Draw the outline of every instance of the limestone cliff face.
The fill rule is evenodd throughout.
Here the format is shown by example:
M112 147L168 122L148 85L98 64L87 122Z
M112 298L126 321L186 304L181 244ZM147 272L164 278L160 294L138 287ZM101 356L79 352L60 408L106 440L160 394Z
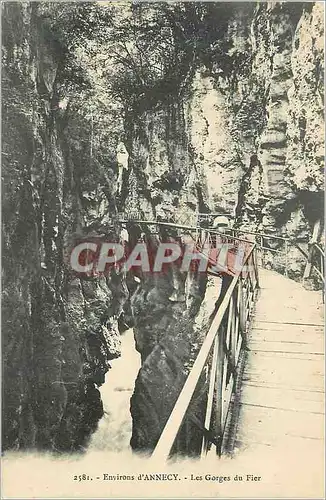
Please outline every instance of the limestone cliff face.
M199 61L196 70L188 80L187 91L168 105L156 106L155 112L150 109L144 114L132 119L130 150L131 184L136 182L137 172L142 171L141 189L149 189L140 199L131 190L127 200L136 208L147 199L146 214L151 215L162 212L162 216L174 215L181 219L183 211L196 208L196 200L202 199L200 208L214 211L223 208L230 212L242 226L246 224L253 229L276 232L281 235L306 237L320 209L320 196L323 189L322 174L323 115L322 91L323 59L323 5L266 3L253 7L245 4L230 15L226 35L227 49L222 57L217 57L212 49L209 62L204 65ZM178 192L178 200L174 199L170 190ZM316 203L317 210L311 208ZM164 191L163 200L160 191Z
M192 363L205 332L206 276L194 273L182 274L172 266L167 274L155 276L141 275L136 283L133 275L112 274L106 278L79 279L72 275L66 260L74 240L85 234L119 240L120 227L115 221L117 211L138 211L145 218L174 219L187 224L194 222L196 211L226 211L235 217L235 225L308 240L322 211L323 195L323 3L245 3L221 6L217 3L188 8L189 23L180 35L180 23L171 23L171 30L187 48L180 73L166 83L166 93L149 91L136 106L138 95L129 100L130 86L123 87L118 98L110 93L115 75L108 47L99 43L96 57L81 55L81 49L62 45L59 19L43 3L8 4L3 5L3 219L4 225L3 254L4 428L4 448L43 448L53 450L82 450L103 412L98 389L113 357L119 356L119 330L124 321L134 326L136 349L141 353L142 363L131 404L133 423L132 447L137 450L153 449ZM154 228L144 228L134 223L127 226L131 243L141 238L155 249L161 240L180 242L181 233ZM180 452L197 453L199 444L195 423L187 421L175 446ZM300 275L303 264L299 255L291 249L292 277ZM198 389L200 395L193 413L200 421L206 381L201 380ZM82 30L93 18L86 16L85 24L77 24L77 32L84 36ZM270 256L270 265L282 271L282 265ZM219 30L210 24L212 18L220 20ZM100 62L109 60L101 73ZM60 14L64 20L69 7Z
M252 71L264 85L264 119L261 132L256 141L258 165L251 176L250 186L240 203L241 224L246 222L257 229L304 241L310 238L314 224L323 212L323 183L322 179L323 163L320 152L323 141L323 106L321 98L323 91L323 83L320 75L323 71L323 8L322 4L308 5L288 5L270 4L256 12L251 40L252 52ZM290 276L294 277L302 275L303 265L299 252L291 247L288 261ZM270 265L281 271L277 259L270 255ZM265 24L269 23L268 37L264 30ZM257 183L257 173L258 168L260 172L260 178ZM256 200L252 208L252 199Z
M212 58L209 65L199 65L184 96L176 101L146 112L129 131L129 192L125 206L142 211L145 217L160 216L165 220L172 218L182 222L187 212L225 210L235 217L235 225L304 241L310 238L314 222L321 215L323 120L322 87L323 61L323 5L309 5L259 4L255 9L242 7L230 18L228 26L229 48L222 61ZM158 437L184 378L184 365L192 345L197 339L192 323L198 312L197 307L190 315L187 292L183 297L185 277L172 274L160 280L149 279L139 285L131 300L135 324L136 345L142 356L143 364L138 377L131 407L134 421L132 444L135 449L152 447ZM298 250L289 246L288 253L289 276L302 276L304 263ZM285 259L266 254L266 263L283 273ZM205 293L205 283L196 281L196 301L200 305ZM182 298L178 304L169 301L175 287ZM168 404L161 399L161 394L169 393ZM278 247L272 242L272 249L282 248L282 242Z
M254 96L263 95L253 106L253 111L258 108L261 119L256 131L255 146L253 153L257 155L261 178L259 183L248 189L238 208L242 225L246 220L254 227L292 237L307 237L316 218L321 212L320 197L323 187L320 148L323 141L323 105L321 99L323 84L320 76L323 72L323 4L305 5L266 4L258 7L254 15L249 36L251 66L245 82ZM260 220L255 204L251 208L252 200L260 196L262 218ZM259 83L258 87L251 84L252 79ZM237 92L244 83L240 81ZM244 130L241 126L239 131L243 134Z
M303 199L304 213L310 223L319 217L323 202L322 197L323 192L324 132L323 88L324 62L324 40L323 23L324 9L322 4L317 4L312 7L311 12L304 11L300 19L293 40L291 57L292 81L288 91L289 107L287 126L288 145L286 157L286 164L292 187L297 190Z
M248 16L248 9L244 7L245 13L240 11L229 22L228 35L232 41L224 60L219 64L212 56L211 68L205 72L211 76L208 88L206 76L199 77L202 87L207 87L203 98L195 91L192 98L196 101L197 117L202 114L202 122L206 121L208 133L202 132L197 141L201 146L196 157L210 175L219 163L217 141L227 137L227 146L224 150L226 164L213 180L216 189L226 194L224 184L235 186L235 194L230 193L228 203L239 225L295 238L308 237L316 217L322 212L321 199L323 188L323 162L321 153L323 145L323 85L321 76L323 72L323 4L261 4ZM222 105L217 105L218 94ZM215 139L214 148L210 135Z

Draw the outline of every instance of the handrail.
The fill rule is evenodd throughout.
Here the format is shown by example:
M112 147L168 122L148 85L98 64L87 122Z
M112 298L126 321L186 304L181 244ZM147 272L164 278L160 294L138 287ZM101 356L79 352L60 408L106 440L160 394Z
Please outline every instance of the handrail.
M190 227L180 224L161 221L158 221L157 218L151 221L143 219L143 214L137 211L132 212L128 213L118 213L117 215L121 222L125 223L134 220L141 223L150 224L172 225L181 228ZM278 236L273 234L264 233L257 231L250 231L245 229L237 228L230 228L229 231L252 235L267 238L284 241L292 242L291 238L282 236ZM230 214L224 214L224 212L215 212L213 213L203 213L191 214L192 217L200 217L204 216L208 218L211 218L218 215L226 215L227 217L231 217ZM201 229L207 230L211 232L215 228L206 228L202 227ZM192 229L198 229L198 223L195 227L191 226ZM191 217L188 213L188 219Z
M235 233L246 235L251 235L260 238L260 242L256 240L257 248L268 251L275 254L284 254L284 262L283 266L285 270L285 275L288 276L288 250L290 245L298 250L306 260L306 268L303 275L303 281L310 276L312 269L314 269L325 284L325 269L324 260L325 254L323 249L318 245L316 241L306 242L310 246L310 250L307 254L297 242L293 242L291 238L266 233L251 231L239 228L233 228L226 231L228 232L221 232L214 228L206 228L198 225L198 216L204 216L211 217L217 214L211 214L197 213L197 225L193 226L169 222L160 221L156 219L152 220L142 220L143 215L139 212L130 212L129 214L119 213L118 217L121 223L135 222L139 224L155 225L160 226L169 227L186 231L193 232L204 231L210 234L215 234L225 238L231 238L236 241L244 242L248 244L249 240L235 235ZM274 248L267 247L263 243L265 239L270 240L281 241L285 243L285 251ZM318 265L312 263L315 249L319 252Z
M191 226L174 223L154 220L135 220L135 223L140 224L161 226L174 228L175 229L182 229L186 231L197 232L195 231L201 230L210 233L219 235L223 237L247 243L253 243L243 238L241 238L221 232L213 228L201 228L195 226ZM125 219L120 219L120 223L127 223L132 221Z
M205 252L207 248L211 249L216 247L217 242L212 241L211 234L221 237L220 241L218 243L223 245L224 243L228 243L232 240L239 241L246 244L245 246L246 247L242 246L243 249L248 248L248 245L254 246L256 244L250 241L227 236L223 233L206 231L208 234L208 239L205 238L205 240L203 243L200 238L196 240L192 235L193 240L194 239L196 246L196 250L203 256L207 259L208 263L216 269L218 262L218 256L216 256L217 262L215 261L213 257ZM236 275L236 270L228 268L228 274ZM220 262L220 271L226 271L227 265L222 266ZM223 242L224 238L228 240L228 242Z
M165 426L156 446L152 454L152 458L158 458L163 461L168 459L180 428L185 418L186 413L214 342L217 337L219 338L218 344L220 344L219 353L214 348L214 355L218 357L219 361L223 363L225 354L223 338L224 336L220 329L222 322L227 310L234 299L234 293L239 282L241 282L244 273L250 260L253 259L256 283L253 286L252 292L247 292L253 295L247 297L246 304L254 299L255 291L258 287L258 279L256 263L254 256L256 245L254 244L245 260L241 271L232 280L227 290L223 300L212 321L207 334L194 363ZM242 333L244 335L245 324L248 320L248 311L238 311L238 330L241 315ZM217 398L220 406L216 409L220 416L219 426L222 427L221 421L223 411L221 397L221 390ZM223 379L223 374L224 370L219 370L220 384ZM232 347L234 359L236 345L233 343ZM217 437L220 443L222 442L220 433ZM228 331L230 330L228 320ZM235 336L235 329L232 335ZM210 400L212 405L213 399Z
M262 250L267 250L272 253L285 254L285 262L284 264L286 276L288 271L287 267L287 257L288 249L290 245L300 251L306 261L306 268L303 275L303 280L307 279L311 274L312 269L314 269L324 284L325 282L325 265L324 267L325 252L318 243L314 241L310 243L306 242L311 249L307 253L301 248L297 242L293 242L290 238L282 237L264 233L248 231L240 229L232 229L232 233L250 234L261 238L260 244L256 241L258 247ZM273 239L285 242L285 250L281 250L267 247L263 245L263 239ZM315 250L319 253L317 260L318 264L317 265L313 263Z
M290 239L286 237L276 236L276 235L258 232L248 231L244 229L232 228L231 231L240 232L238 233L247 234L258 236L261 236L265 238L269 238L279 240L286 241L290 241Z
M157 444L152 454L153 459L167 460L172 452L176 452L177 438L185 420L195 423L200 429L202 433L202 442L201 451L204 455L213 444L216 448L216 454L221 455L224 444L225 431L232 395L239 371L238 366L241 352L246 344L246 336L256 295L256 291L259 287L257 262L256 253L257 249L267 250L273 253L283 254L282 250L271 248L264 245L264 240L272 240L281 241L285 244L284 263L286 276L288 271L288 253L289 245L296 247L306 259L307 263L304 278L310 276L311 269L315 269L324 283L324 250L314 241L310 243L308 254L296 243L289 238L241 229L231 229L228 233L219 231L214 228L208 228L155 220L148 220L136 219L136 223L174 228L195 234L196 248L211 262L210 256L204 254L205 245L202 241L203 232L209 244L211 235L215 235L252 245L250 250L239 273L235 274L218 309L211 320L206 336L169 417L158 440ZM195 416L191 414L191 403L203 372L210 367L209 383L207 387L207 400L205 418L203 423ZM255 236L256 241L238 237L242 234ZM253 264L252 269L247 272L248 262ZM317 253L318 264L313 263ZM131 222L128 220L120 222Z
M305 251L301 248L297 242L293 243L292 239L288 237L283 237L271 234L259 232L245 231L247 230L237 229L232 229L233 232L237 232L243 234L249 234L251 235L258 236L263 239L266 239L282 241L288 244L292 245L299 250L302 255L307 259L308 256ZM282 251L266 247L262 246L264 245L260 245L259 244L260 248L270 251L274 253L283 253Z

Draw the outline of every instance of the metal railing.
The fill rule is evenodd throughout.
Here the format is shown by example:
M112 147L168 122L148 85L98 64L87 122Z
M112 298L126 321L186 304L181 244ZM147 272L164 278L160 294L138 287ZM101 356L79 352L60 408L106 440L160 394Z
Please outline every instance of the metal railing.
M311 242L303 241L299 242L287 237L278 236L271 234L249 231L245 229L232 229L227 229L228 234L239 240L255 242L257 246L260 264L263 268L268 261L268 252L279 257L276 270L283 269L284 274L288 277L289 273L289 251L294 248L297 249L304 259L305 267L302 278L304 280L308 278L315 272L322 284L323 300L324 298L325 272L325 256L324 251L317 242L317 233L314 229L314 234ZM122 222L130 222L134 221L143 224L169 226L180 230L195 231L197 237L201 230L207 232L207 234L225 234L212 227L201 227L199 224L207 222L212 223L215 217L224 214L220 213L185 213L183 216L170 214L169 222L162 220L160 216L155 217L151 220L144 220L144 216L142 212L138 211L129 211L129 212L117 214L117 218ZM309 250L303 249L299 243L303 243Z
M227 235L214 229L207 229L205 230L196 231L195 236L191 235L195 243L196 251L205 257L208 262L209 266L207 269L208 274L218 275L222 272L234 276L240 271L247 254L254 244L245 239L234 236Z
M306 279L311 276L313 270L315 271L323 283L325 285L325 255L324 251L318 243L312 243L308 251L307 258L307 265L305 269L304 276L303 278Z
M258 274L258 259L263 267L267 251L280 256L280 265L284 267L284 274L288 276L289 264L288 260L290 247L295 247L305 259L306 263L303 279L309 278L314 269L324 285L324 250L315 242L305 243L308 247L308 252L301 248L298 242L294 242L287 238L275 235L238 229L229 229L228 234L222 233L216 229L200 227L189 219L178 223L159 221L156 217L154 220L140 220L144 224L170 227L194 235L197 250L204 254L205 249L214 247L215 237L230 238L247 246L250 242L251 247L240 272L236 273L229 285L224 297L211 319L207 334L153 452L152 457L166 460L177 451L177 439L187 422L194 422L199 429L202 437L201 454L205 455L214 445L217 455L222 454L225 438L225 433L232 397L239 373L239 360L247 341L247 335L257 291L259 287ZM206 403L202 421L192 414L191 406L196 395L196 390L203 377L205 378ZM210 261L209 252L205 257Z
M288 263L289 249L291 245L296 247L300 252L302 254L306 257L306 256L302 248L297 244L292 245L289 238L258 232L254 232L240 229L230 229L230 234L245 237L251 241L253 241L257 244L257 248L259 252L260 258L260 264L263 268L265 264L265 256L267 252L278 255L281 259L279 265L284 268L284 274L288 277L288 271L289 267ZM278 248L274 248L275 245Z
M241 272L233 278L218 309L214 314L206 336L173 409L151 457L166 461L170 455L179 431L187 418L190 403L195 392L199 380L203 373L207 373L207 402L205 416L202 426L202 447L201 452L204 456L213 444L218 455L222 453L224 433L232 395L237 377L238 370L239 356L247 341L247 335L257 291L259 287L256 248L254 244L244 262Z

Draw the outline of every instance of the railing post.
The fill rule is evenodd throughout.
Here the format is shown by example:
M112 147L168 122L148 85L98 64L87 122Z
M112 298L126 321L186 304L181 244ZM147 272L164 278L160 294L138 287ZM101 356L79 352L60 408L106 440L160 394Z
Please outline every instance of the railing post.
M222 432L222 417L223 395L223 385L224 363L224 342L226 330L222 319L222 322L218 334L218 348L217 367L215 383L215 427L216 449L216 454L220 456L222 449L222 441L223 437Z
M313 254L314 250L314 246L317 242L320 229L320 220L317 220L314 225L313 234L311 239L309 243L308 244L308 254L307 263L305 268L303 277L303 281L309 278L312 268Z
M311 242L308 251L308 256L306 266L304 271L303 280L308 279L310 276L312 268L313 257L314 249L314 244L312 243Z
M207 403L204 426L207 431L211 431L212 416L214 396L216 379L217 363L218 356L219 342L218 334L216 334L213 350L212 357L212 361L210 373L209 387L207 399ZM203 438L201 454L202 456L206 454L209 448L209 442L208 438L204 435Z
M240 309L239 313L240 317L240 326L242 334L243 341L246 342L245 333L246 335L246 325L245 316L246 302L245 291L244 286L242 280L242 276L240 276L239 283L239 290L241 295L240 298Z
M200 232L200 217L198 209L197 208L196 215L196 231L195 236L196 244L198 240L198 236Z
M288 277L288 243L286 239L285 242L285 276Z
M152 459L168 460L174 443L180 428L185 420L188 409L200 378L201 374L207 365L207 360L217 336L218 338L218 348L216 366L216 374L214 382L215 388L215 398L213 398L213 405L215 401L214 415L212 418L212 430L216 439L210 439L215 442L217 455L221 455L223 447L223 436L225 421L229 407L232 391L232 387L230 386L224 390L224 379L227 375L224 363L227 356L227 362L230 363L229 349L225 351L226 319L231 300L231 297L235 295L234 291L239 281L244 277L240 274L235 276L232 280L226 291L224 298L218 309L210 319L210 325L201 347L176 401L162 431L152 455ZM254 249L254 246L244 261L242 270L246 266ZM206 414L207 418L205 421L207 425L210 416ZM243 334L241 340L245 340ZM241 342L242 347L245 342ZM206 439L210 440L209 435Z
M322 275L324 276L324 258L321 252L320 255L320 270Z
M323 305L325 302L325 281L324 266L325 262L324 261L324 257L323 253L320 252L320 270L322 278L322 297Z
M252 255L253 268L254 268L255 279L256 283L255 284L255 288L259 288L259 280L258 265L257 252L255 248Z

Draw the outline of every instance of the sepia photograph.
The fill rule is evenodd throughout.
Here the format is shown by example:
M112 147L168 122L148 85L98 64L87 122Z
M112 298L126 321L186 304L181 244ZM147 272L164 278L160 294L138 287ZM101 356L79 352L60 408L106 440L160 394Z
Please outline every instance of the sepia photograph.
M325 270L324 184L325 133L324 120L325 4L321 1L53 1L1 1L1 81L2 263L1 346L2 380L1 413L1 499L49 499L324 498L325 352L324 334Z

